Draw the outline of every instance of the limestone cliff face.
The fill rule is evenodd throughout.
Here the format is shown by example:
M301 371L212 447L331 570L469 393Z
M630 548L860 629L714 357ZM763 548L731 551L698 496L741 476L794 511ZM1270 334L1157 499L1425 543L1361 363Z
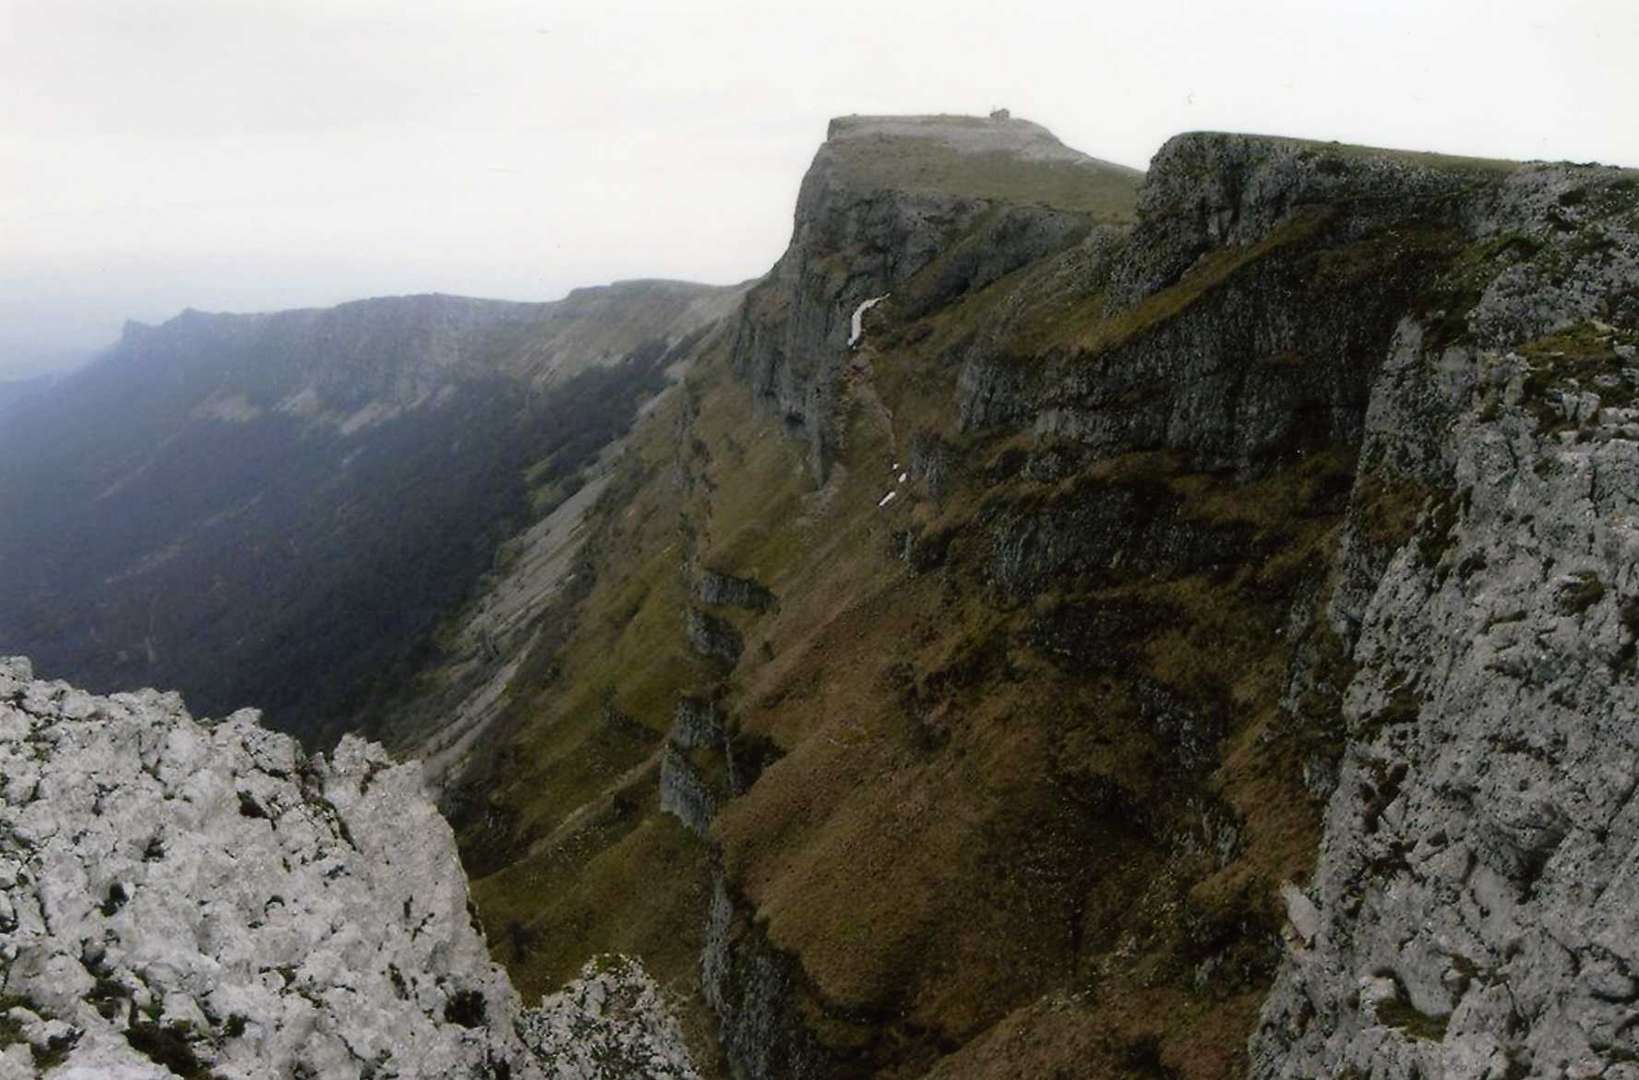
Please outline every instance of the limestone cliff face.
M450 830L423 794L419 765L394 763L377 747L349 737L329 756L307 757L290 737L263 730L248 710L217 723L193 721L176 695L146 691L98 698L64 684L35 680L26 661L0 660L0 951L5 999L0 1018L0 1074L78 1077L564 1077L695 1076L665 1002L640 968L622 959L590 967L575 984L526 1011L489 953L474 918Z
M1155 154L1139 202L1139 226L1112 290L1111 307L1130 304L1175 282L1201 257L1219 248L1253 246L1304 208L1323 207L1345 216L1354 236L1364 235L1375 224L1410 217L1426 222L1474 222L1491 204L1473 197L1510 169L1510 163L1444 157L1434 154L1388 152L1348 146L1228 133L1189 133L1172 138Z
M1439 164L1278 140L1207 134L1173 138L1155 157L1140 200L1139 223L1126 243L1107 246L1081 275L1080 292L1106 315L1084 348L1050 354L1035 364L981 339L969 353L961 375L960 415L968 430L1027 426L1039 436L1069 439L1099 454L1162 448L1184 453L1197 467L1247 469L1298 451L1360 441L1369 390L1402 314L1427 302L1434 275L1465 241L1465 222L1490 206L1501 171L1492 167Z
M1207 468L1258 469L1262 462L1340 442L1360 446L1359 466L1324 617L1351 676L1341 689L1345 753L1328 802L1320 864L1309 892L1288 898L1290 952L1252 1044L1254 1076L1624 1076L1630 1055L1639 927L1623 882L1638 841L1627 820L1635 752L1621 719L1634 711L1631 506L1639 494L1635 436L1639 181L1619 170L1456 161L1205 134L1172 140L1153 161L1131 242L1108 257L1106 305L1119 330L1101 341L1098 368L1071 359L1009 378L1010 357L977 355L963 372L964 418L970 425L1011 422L1106 453L1165 447ZM1205 288L1186 311L1149 324L1156 295L1246 255L1309 246L1316 255L1265 259ZM1033 543L1014 548L999 580L1077 545L1037 518ZM1299 650L1289 703L1328 678ZM1148 505L1124 529L1165 529L1165 507ZM1165 530L1148 548L1159 554L1178 547Z
M811 469L822 478L836 451L838 388L855 312L867 301L894 293L943 254L948 257L897 303L912 316L939 306L960 293L983 286L1084 234L1095 222L1125 218L1140 174L1068 150L1043 128L1022 120L986 120L958 117L845 117L834 121L800 188L790 246L765 279L747 296L733 349L733 364L754 389L809 444Z
M1289 953L1252 1043L1254 1076L1624 1076L1631 1067L1638 927L1624 882L1638 842L1628 821L1634 757L1623 719L1633 712L1631 578L1639 334L1639 180L1615 169L1458 161L1206 134L1172 140L1152 162L1134 235L1099 266L1109 329L1095 338L1096 368L1079 355L1027 366L1012 356L976 348L962 373L962 417L970 428L1021 426L1102 455L1163 448L1207 469L1259 470L1282 458L1340 444L1360 447L1357 474L1318 632L1295 653L1286 707L1299 716L1307 694L1341 693L1341 771L1309 759L1304 775L1329 794L1319 868L1308 892L1287 895ZM1230 558L1209 548L1191 555L1165 499L1137 506L1080 505L1068 530L1051 515L997 522L1008 542L997 580L1046 579L1120 543L1108 530L1145 535L1150 560ZM1183 312L1161 308L1194 278L1201 281ZM1321 662L1321 636L1341 651ZM1295 606L1293 632L1310 616Z
M1627 1076L1639 982L1639 929L1625 883L1637 839L1627 819L1638 752L1621 727L1634 708L1631 507L1637 498L1639 183L1620 170L1475 161L1208 133L1171 140L1152 163L1129 235L1097 229L1015 249L1020 284L942 354L960 361L957 443L1029 433L1030 449L968 480L992 494L983 514L989 584L1013 603L1094 587L1113 594L1088 609L1038 620L1032 642L1068 662L1114 673L1182 775L1201 777L1200 806L1239 784L1226 748L1246 726L1242 703L1202 696L1145 667L1124 639L1149 632L1129 582L1222 576L1248 561L1288 557L1257 527L1215 523L1167 472L1112 482L1132 455L1165 455L1166 469L1268 484L1329 459L1353 475L1340 524L1278 605L1285 618L1264 649L1286 669L1280 705L1260 743L1292 742L1285 766L1326 801L1319 866L1308 889L1284 888L1286 952L1249 1050L1254 1076ZM891 288L924 297L885 253L921 250L904 227L867 246L858 200L838 204L825 150L805 186L797 240L769 281L781 320L748 309L735 355L755 391L792 403L792 386L839 388L833 415L860 401L833 367L793 365L791 355L841 357L841 313ZM815 1007L812 989L796 990L774 945L719 884L710 970L743 996L724 1008L725 1034L743 1062L771 1061L774 1028ZM912 567L944 572L965 531L919 518L894 540ZM1206 831L1225 867L1262 860L1243 804ZM940 305L906 301L875 317L890 341L865 353L877 365L925 333L903 329ZM910 467L938 498L952 454L912 452ZM1199 961L1197 988L1224 962L1272 963L1228 948ZM810 1049L803 1068L840 1076L855 1067ZM794 270L822 251L830 278ZM977 216L953 224L950 236L983 234ZM828 221L858 247L819 241ZM781 327L787 351L765 347L768 326ZM939 269L943 250L909 260Z
M1296 936L1253 1043L1255 1076L1634 1076L1639 930L1632 873L1639 840L1632 801L1639 750L1630 724L1639 700L1634 678L1636 502L1639 497L1638 341L1639 181L1610 169L1522 168L1470 219L1477 243L1513 251L1445 341L1416 318L1401 324L1372 399L1353 516L1330 615L1357 671L1343 702L1349 744L1328 808L1319 868L1306 896L1319 918ZM1399 532L1384 543L1381 526L1398 504Z
M560 972L574 934L640 937L673 977L695 979L731 1072L759 1076L1468 1077L1629 1075L1639 982L1629 887L1634 637L1631 505L1638 498L1639 184L1617 169L1500 163L1207 132L1171 140L1144 179L1088 161L1019 121L940 118L839 120L803 186L791 247L632 445L583 549L588 584L561 637L509 691L535 711L497 748L466 817L484 911L514 924L514 970ZM541 910L542 881L567 882L580 900ZM645 887L661 870L683 884L662 899Z

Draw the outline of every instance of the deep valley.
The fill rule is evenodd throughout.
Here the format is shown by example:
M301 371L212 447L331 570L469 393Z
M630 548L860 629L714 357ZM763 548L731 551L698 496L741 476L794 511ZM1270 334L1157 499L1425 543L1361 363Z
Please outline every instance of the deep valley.
M414 296L259 316L188 314L127 334L97 362L0 413L0 649L98 696L143 685L180 690L197 717L257 706L277 736L241 719L202 732L169 701L119 702L115 746L147 746L159 800L202 738L222 779L325 824L314 849L363 865L376 856L343 837L364 816L422 815L421 779L454 831L427 842L445 893L466 871L475 936L452 892L435 912L462 960L413 1003L415 1030L478 1075L644 1075L631 1053L718 1078L1242 1077L1639 1077L1639 731L1639 351L1639 175L1607 166L1502 162L1217 132L1175 136L1142 173L1079 154L1032 122L998 117L839 117L801 183L789 247L764 277L737 287L628 282L537 305ZM638 1034L592 1025L636 1072L553 1072L551 1023L602 978L637 1001ZM100 714L19 667L0 673L0 735L17 743L7 786L43 785L23 748ZM281 980L277 1018L247 1032L221 994L179 1035L203 1071L254 1059L235 1039L274 1039L324 972ZM383 956L418 949L405 883L382 871ZM523 1027L465 1019L460 992L499 1015L555 994ZM123 1000L186 1011L144 984ZM385 1002L394 982L378 971L356 982ZM382 810L365 799L377 770L392 781ZM69 1000L28 1006L71 1023ZM183 732L149 748L141 724ZM641 962L599 974L608 953Z

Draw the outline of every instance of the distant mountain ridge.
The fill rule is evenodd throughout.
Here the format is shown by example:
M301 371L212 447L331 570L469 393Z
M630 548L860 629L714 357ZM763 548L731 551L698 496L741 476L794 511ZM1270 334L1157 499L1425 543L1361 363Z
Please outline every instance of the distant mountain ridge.
M94 364L30 395L26 405L0 420L0 640L99 691L143 682L176 685L208 713L256 700L276 726L307 735L328 734L357 717L489 565L498 542L573 489L580 469L662 385L670 347L718 317L734 290L664 281L637 281L578 291L555 303L520 303L431 295L359 301L331 308L244 315L187 311L159 326L129 323L120 341Z
M346 423L350 416L333 411L353 405L405 410L426 402L452 379L503 376L539 385L573 375L589 366L614 361L668 327L693 325L713 317L712 300L723 290L658 279L576 290L558 302L529 303L429 294L352 301L332 307L249 314L213 314L189 309L158 327L129 321L116 351L135 363L150 360L236 375L243 383L230 388L253 395L253 406Z

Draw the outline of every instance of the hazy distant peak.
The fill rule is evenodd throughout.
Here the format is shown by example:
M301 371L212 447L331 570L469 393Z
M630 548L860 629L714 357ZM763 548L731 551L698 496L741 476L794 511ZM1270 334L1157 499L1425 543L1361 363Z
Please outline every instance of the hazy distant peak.
M715 286L675 279L653 278L636 278L616 281L605 285L578 287L571 290L564 297L564 302L619 298L624 299L647 296L677 298L694 298L722 290L725 286Z

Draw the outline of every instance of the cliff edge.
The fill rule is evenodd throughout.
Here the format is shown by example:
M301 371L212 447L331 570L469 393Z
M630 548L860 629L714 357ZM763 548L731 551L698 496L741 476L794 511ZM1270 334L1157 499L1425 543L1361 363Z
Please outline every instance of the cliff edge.
M696 977L730 1067L752 1077L1622 1076L1637 1052L1629 868L1634 640L1631 515L1639 374L1639 182L1618 168L1488 161L1210 131L1170 139L1142 177L1087 161L1017 120L841 118L802 183L790 247L632 445L587 533L579 597L559 641L532 656L510 691L529 707L461 817L481 908L519 925L513 970L544 981L576 964L575 933L631 942L675 978ZM661 899L640 886L662 867L680 885ZM537 903L541 883L568 884L562 902Z
M914 295L898 295L895 302L907 313L927 312L1082 238L1090 229L1119 227L1131 222L1142 173L1086 156L1065 146L1041 126L1014 118L849 116L834 120L800 187L789 249L745 300L738 326L732 362L756 393L810 447L810 468L822 480L839 447L837 381L858 335L850 333L854 316L866 303L894 294L918 273L925 276ZM942 255L938 273L924 273Z

